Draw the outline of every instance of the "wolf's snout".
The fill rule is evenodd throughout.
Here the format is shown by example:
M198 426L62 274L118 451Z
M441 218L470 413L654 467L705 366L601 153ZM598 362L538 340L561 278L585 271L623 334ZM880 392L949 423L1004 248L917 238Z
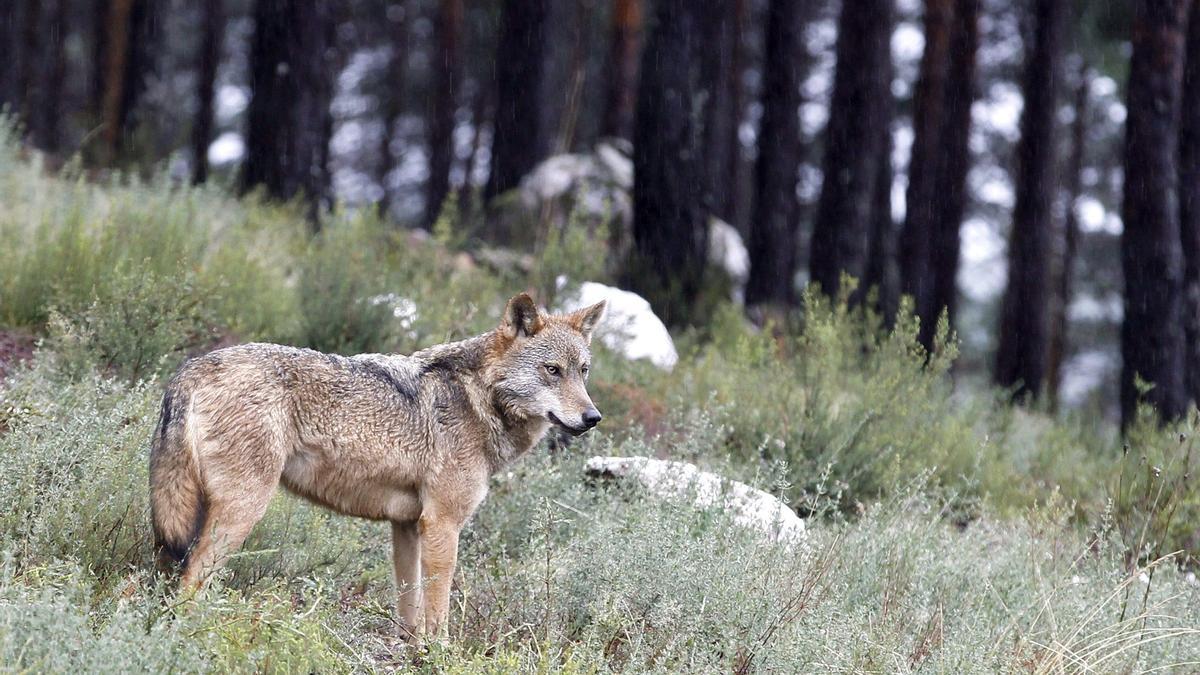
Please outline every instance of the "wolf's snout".
M596 408L588 408L582 415L582 421L585 427L589 429L593 428L602 420L602 416Z

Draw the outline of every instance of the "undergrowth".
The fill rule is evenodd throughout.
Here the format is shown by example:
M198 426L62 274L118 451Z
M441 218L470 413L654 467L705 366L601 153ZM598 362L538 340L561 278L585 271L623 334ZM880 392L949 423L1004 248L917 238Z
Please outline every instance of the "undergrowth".
M1145 413L1124 438L1082 414L1053 417L952 381L956 341L943 326L932 354L916 345L917 324L905 307L893 326L812 294L792 323L753 328L733 304L715 308L703 332L679 336L680 363L669 373L597 347L591 391L606 420L600 430L552 453L545 446L493 477L490 495L465 533L451 615L451 640L417 655L403 647L394 628L387 527L338 516L281 494L224 574L198 598L179 597L151 566L146 457L163 378L189 355L235 341L270 340L340 352L413 350L495 326L508 295L603 273L582 230L569 230L543 247L555 260L525 272L466 261L454 247L467 245L449 209L432 239L393 229L371 213L335 210L313 238L296 212L208 189L118 177L92 183L74 168L52 178L0 138L0 327L32 331L42 339L35 359L0 383L0 665L15 671L383 671L405 668L426 672L1127 672L1169 666L1186 671L1200 664L1200 590L1195 579L1200 498L1195 479L1197 415L1164 429ZM808 540L791 549L762 540L722 514L583 479L582 462L590 455L670 455L769 490L809 518Z

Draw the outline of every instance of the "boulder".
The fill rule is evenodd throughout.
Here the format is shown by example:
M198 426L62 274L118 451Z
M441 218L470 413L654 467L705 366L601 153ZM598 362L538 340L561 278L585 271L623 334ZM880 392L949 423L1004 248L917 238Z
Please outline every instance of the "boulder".
M760 532L772 541L791 547L804 541L806 534L805 523L793 510L774 496L745 484L702 470L690 463L655 459L644 457L597 457L588 459L585 469L587 475L596 478L627 481L635 481L656 498L689 503L697 509L718 509L730 515L737 525Z
M570 226L583 226L591 235L597 235L602 227L607 234L607 258L617 264L627 256L632 246L632 212L633 167L629 143L623 141L607 139L599 142L591 152L559 154L545 159L523 178L518 188L497 198L493 205L496 217L479 233L486 243L531 252L546 228L564 229ZM732 298L739 303L749 274L750 262L747 247L735 227L713 216L708 223L710 267L721 271L729 278Z
M635 293L596 282L584 282L576 289L561 293L555 309L562 311L572 310L605 300L608 304L604 315L594 334L605 346L631 360L646 359L663 370L671 370L679 358L670 334L665 325L653 311L648 301ZM557 281L560 289L567 287L567 280L561 276Z

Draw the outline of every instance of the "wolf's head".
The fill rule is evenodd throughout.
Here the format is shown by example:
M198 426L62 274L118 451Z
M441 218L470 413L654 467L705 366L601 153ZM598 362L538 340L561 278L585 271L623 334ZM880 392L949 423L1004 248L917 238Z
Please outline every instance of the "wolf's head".
M521 419L545 419L574 435L580 435L595 426L602 418L585 389L592 358L589 347L593 330L601 317L607 303L601 302L565 315L549 315L541 311L527 293L510 299L496 333L492 357L493 384L497 402L508 414Z

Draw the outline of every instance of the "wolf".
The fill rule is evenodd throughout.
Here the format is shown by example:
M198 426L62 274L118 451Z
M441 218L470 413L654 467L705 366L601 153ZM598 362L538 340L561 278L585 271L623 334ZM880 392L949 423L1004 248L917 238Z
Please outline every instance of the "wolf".
M486 496L489 476L533 448L552 426L580 436L602 420L586 389L591 362L590 338L605 309L604 301L565 315L546 314L526 293L512 297L497 328L474 338L430 347L409 356L372 354L345 357L272 344L248 344L217 350L184 363L166 386L150 453L150 503L160 567L182 566L181 587L198 589L245 540L280 485L300 497L343 514L391 523L398 620L408 641L445 634L460 532Z

